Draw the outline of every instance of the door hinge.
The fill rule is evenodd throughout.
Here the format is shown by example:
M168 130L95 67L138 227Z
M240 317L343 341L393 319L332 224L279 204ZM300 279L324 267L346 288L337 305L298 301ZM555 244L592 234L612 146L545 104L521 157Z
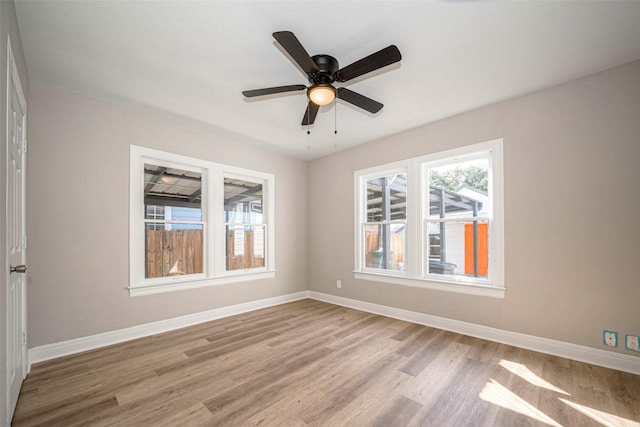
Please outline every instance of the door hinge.
M27 341L26 332L22 332L22 344L25 345L26 345Z
M25 235L23 235L22 244L23 249L26 249L27 247L27 236Z
M22 142L22 150L25 154L27 151L27 141L25 138Z

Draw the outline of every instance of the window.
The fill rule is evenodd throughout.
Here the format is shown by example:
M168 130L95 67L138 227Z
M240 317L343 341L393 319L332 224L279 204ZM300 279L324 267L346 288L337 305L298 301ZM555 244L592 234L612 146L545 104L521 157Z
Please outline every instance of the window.
M226 233L226 267L228 271L234 270L264 267L264 250L265 228L262 211L262 195L263 183L254 182L226 177L224 181L224 210Z
M202 170L177 169L157 164L145 163L143 189L145 219L145 279L181 275L203 274L203 238L206 224L203 217L202 206Z
M241 280L250 280L274 276L274 242L273 231L274 209L274 175L219 164L144 148L131 146L130 221L130 292L133 296L213 285Z
M406 186L407 176L405 172L377 176L366 180L366 220L363 225L363 231L365 254L364 268L391 270L404 272L405 235L406 221Z
M356 172L356 240L355 273L358 278L457 292L500 297L504 296L502 189L502 140L496 140Z
M489 226L492 216L490 191L488 187L490 156L488 152L480 152L462 158L456 157L424 164L425 193L426 205L425 224L428 245L424 248L427 255L426 276L450 275L454 277L449 278L472 283L482 283L480 279L488 279L489 239Z

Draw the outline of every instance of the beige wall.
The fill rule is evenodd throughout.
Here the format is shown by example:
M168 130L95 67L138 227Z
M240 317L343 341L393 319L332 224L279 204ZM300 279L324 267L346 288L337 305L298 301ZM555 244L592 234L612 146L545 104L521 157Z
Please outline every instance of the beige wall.
M621 343L625 333L640 335L640 137L640 61L543 91L476 110L313 161L310 165L310 234L309 277L312 290L512 331L598 348L602 348L602 329L619 331ZM465 295L353 279L353 172L359 169L500 137L504 138L506 297L502 299ZM336 279L342 279L342 289L336 289Z
M25 96L27 96L28 78L25 65L20 37L18 30L14 3L10 1L0 1L0 133L2 141L0 147L0 198L2 205L0 212L0 258L2 262L2 272L0 276L0 402L0 424L4 421L7 401L6 390L7 379L6 362L6 347L5 308L8 273L9 267L6 262L6 201L7 155L6 149L7 87L7 39L11 38L11 45Z
M223 131L201 128L165 115L134 111L72 94L48 86L30 85L28 174L29 292L29 348L224 306L308 289L601 349L602 328L640 335L640 285L640 228L636 225L640 209L640 167L640 61L540 92L479 109L307 163L254 148L251 142ZM505 177L506 297L502 299L456 294L353 279L353 170L501 137L504 138ZM277 278L134 298L128 296L128 183L130 143L276 174ZM344 282L341 290L335 288L336 278Z
M159 113L133 111L42 85L32 84L30 88L28 178L29 283L28 288L29 348L244 302L307 290L307 201L306 197L308 168L305 162L253 148L250 143L223 131L202 128ZM128 293L129 203L129 148L133 144L274 174L276 182L276 278L131 298Z

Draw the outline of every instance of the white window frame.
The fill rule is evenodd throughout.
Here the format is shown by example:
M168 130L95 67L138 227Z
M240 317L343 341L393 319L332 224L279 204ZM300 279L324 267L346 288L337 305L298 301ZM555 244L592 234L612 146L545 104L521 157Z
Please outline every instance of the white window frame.
M225 238L219 242L220 249L224 255L219 261L221 261L220 269L225 272L222 274L227 277L232 277L250 274L255 274L268 271L269 253L267 242L271 242L270 235L269 217L270 217L268 209L264 209L265 205L270 194L268 181L265 177L260 178L255 175L246 175L241 169L226 167L223 172L222 183L224 187L224 179L228 178L255 183L262 184L263 221L261 224L253 223L232 223L224 222L224 213L222 216L222 236ZM226 255L227 255L226 246L226 229L227 225L250 226L254 226L259 225L264 227L265 251L265 266L247 269L227 270ZM222 207L221 212L225 210Z
M385 165L385 169L374 168L367 173L363 173L360 177L361 181L360 184L363 197L359 198L360 203L359 210L360 214L357 217L356 227L359 229L360 245L362 249L359 253L359 263L363 272L376 273L393 276L403 277L407 277L406 264L405 259L405 271L396 270L368 268L365 264L364 255L364 243L365 235L364 230L367 224L380 224L384 225L401 224L405 224L405 245L404 256L407 252L407 236L408 238L407 226L408 212L410 205L408 194L409 190L408 171L403 164L393 165ZM407 195L406 210L407 214L405 220L385 220L378 222L367 222L367 204L366 200L367 190L367 182L371 180L397 174L407 174Z
M209 234L207 207L208 191L207 193L208 179L207 180L208 170L204 167L180 162L164 160L143 156L141 165L143 180L137 190L142 201L142 236L143 242L142 246L143 266L141 278L146 285L160 285L166 282L177 283L177 282L203 280L206 277L209 267L207 264L207 257L208 249L206 244ZM145 231L147 224L187 224L202 225L203 237L203 272L190 274L182 276L170 276L150 278L144 278L145 274L144 270L146 257L144 251L144 247ZM193 172L201 173L201 189L202 199L201 210L202 216L200 221L168 220L165 218L161 220L147 218L144 203L143 191L144 185L144 164L150 164L165 167L172 169L178 169Z
M275 177L271 174L212 162L138 146L130 145L130 200L129 239L129 291L131 296L138 296L225 284L249 280L257 280L275 277L275 229L274 225L275 199ZM145 216L143 191L144 185L144 164L156 164L202 173L202 221L205 225L203 231L203 273L145 279ZM224 188L223 181L225 176L237 176L248 181L263 183L263 221L265 228L265 267L230 271L226 271L226 264L224 210Z
M504 194L503 171L503 139L489 141L378 166L354 172L355 198L355 238L354 275L356 279L373 281L459 293L500 298L504 298L506 289L504 278ZM426 190L428 169L433 167L449 163L453 160L462 161L478 155L486 155L490 158L489 185L489 192L492 201L489 219L489 278L473 278L427 273L427 250L425 245L428 219L428 197L424 196ZM366 218L366 180L397 170L405 170L407 174L407 216L405 236L405 274L379 269L364 268L364 246L363 223Z

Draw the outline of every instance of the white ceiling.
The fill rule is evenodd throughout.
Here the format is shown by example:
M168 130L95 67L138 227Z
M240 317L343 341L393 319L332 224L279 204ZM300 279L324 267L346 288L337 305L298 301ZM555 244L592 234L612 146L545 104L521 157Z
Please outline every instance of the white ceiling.
M640 58L640 1L566 2L360 1L15 1L30 81L47 83L89 96L140 106L156 108L244 135L262 146L304 159L312 159L481 106L554 85ZM286 56L270 34L282 30L293 31L310 54L331 54L344 66L391 44L397 44L403 56L402 61L343 85L385 104L376 116L338 100L337 111L338 135L334 135L334 107L322 107L309 136L300 124L307 102L304 91L247 100L241 94L242 90L293 84L308 84L306 77Z

